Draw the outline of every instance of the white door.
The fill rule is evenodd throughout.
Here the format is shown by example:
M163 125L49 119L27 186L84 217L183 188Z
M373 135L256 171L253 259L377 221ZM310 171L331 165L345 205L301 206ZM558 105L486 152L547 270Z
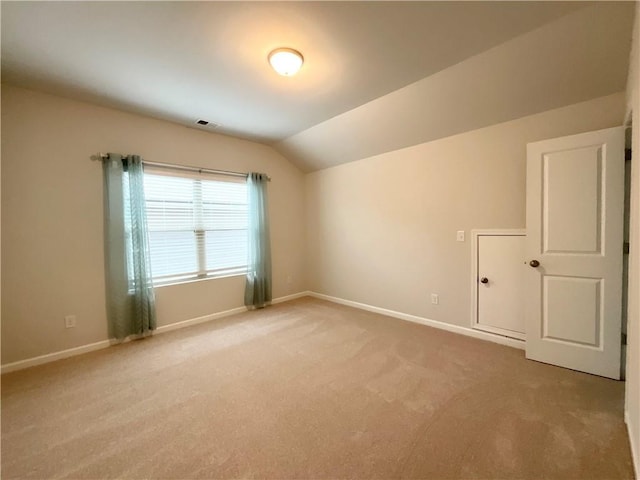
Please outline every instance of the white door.
M526 252L529 265L525 276L526 294L526 358L616 379L620 377L622 273L624 169L624 131L622 127L527 144L527 229Z
M475 277L475 287L477 294L477 315L474 328L481 330L524 340L525 336L524 301L524 287L523 282L526 271L525 262L525 237L523 233L503 234L485 234L481 233L473 236L477 251L476 259L477 263L477 273Z

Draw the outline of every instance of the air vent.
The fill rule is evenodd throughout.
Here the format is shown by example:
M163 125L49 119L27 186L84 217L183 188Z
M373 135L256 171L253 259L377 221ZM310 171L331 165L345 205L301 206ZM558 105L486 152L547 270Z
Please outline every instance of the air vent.
M209 129L213 129L217 128L221 125L216 123L215 123L207 121L207 120L200 119L195 122L196 126L203 127Z

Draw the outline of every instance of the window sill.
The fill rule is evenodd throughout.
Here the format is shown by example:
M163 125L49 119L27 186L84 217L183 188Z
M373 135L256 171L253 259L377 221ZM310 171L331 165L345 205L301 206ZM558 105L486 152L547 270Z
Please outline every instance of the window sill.
M152 286L155 289L160 289L166 287L202 282L227 278L243 276L246 276L246 272L239 273L235 273L216 275L208 276L206 277L189 279L176 281L169 283L164 283Z

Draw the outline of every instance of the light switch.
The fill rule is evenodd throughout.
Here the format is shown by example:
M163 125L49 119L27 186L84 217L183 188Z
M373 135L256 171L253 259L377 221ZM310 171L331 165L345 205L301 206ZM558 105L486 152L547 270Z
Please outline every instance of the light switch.
M65 327L68 328L74 328L76 325L76 316L74 315L68 315L64 317L65 321Z
M457 233L456 240L459 242L464 242L465 240L465 231L463 230L459 231L457 231Z

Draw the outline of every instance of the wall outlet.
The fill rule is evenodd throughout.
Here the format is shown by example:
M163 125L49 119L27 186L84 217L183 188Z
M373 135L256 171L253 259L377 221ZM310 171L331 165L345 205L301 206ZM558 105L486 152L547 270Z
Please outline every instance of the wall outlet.
M291 285L293 281L293 279L292 275L288 275L286 280L288 285Z
M465 240L465 231L463 230L459 231L457 231L456 240L459 242L464 242Z
M440 295L433 293L431 295L431 303L435 305L439 304L439 296Z
M76 316L74 315L68 315L64 317L65 321L65 327L68 328L72 328L76 326Z

